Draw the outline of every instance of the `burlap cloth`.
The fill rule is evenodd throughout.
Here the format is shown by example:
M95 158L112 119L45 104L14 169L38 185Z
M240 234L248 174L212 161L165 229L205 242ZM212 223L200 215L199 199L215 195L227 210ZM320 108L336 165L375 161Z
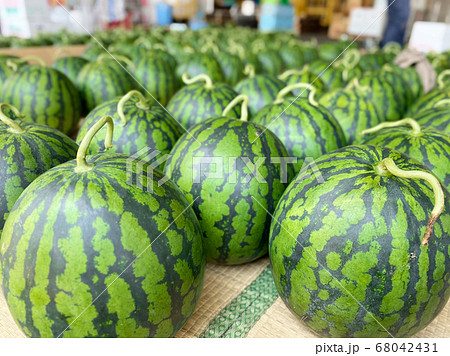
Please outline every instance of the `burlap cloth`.
M271 275L268 258L264 258L256 262L240 266L226 266L208 265L206 273L203 293L195 312L184 327L179 331L176 337L317 337L295 317L289 311L277 295ZM430 325L416 335L416 337L450 337L450 302ZM2 294L0 292L0 337L24 337L14 322L9 312Z

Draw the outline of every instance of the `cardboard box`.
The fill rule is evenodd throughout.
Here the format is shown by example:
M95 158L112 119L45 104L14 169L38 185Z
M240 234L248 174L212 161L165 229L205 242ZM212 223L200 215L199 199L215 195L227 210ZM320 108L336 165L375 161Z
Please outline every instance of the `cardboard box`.
M343 13L334 13L328 30L328 36L330 39L334 39L338 40L341 39L342 35L346 34L347 32L349 21L349 17L347 16Z
M69 46L46 46L34 47L12 48L0 48L0 54L7 54L16 56L20 57L31 56L36 56L44 60L47 66L51 65L54 60L61 57L70 56L79 56L87 49L87 45L73 45Z

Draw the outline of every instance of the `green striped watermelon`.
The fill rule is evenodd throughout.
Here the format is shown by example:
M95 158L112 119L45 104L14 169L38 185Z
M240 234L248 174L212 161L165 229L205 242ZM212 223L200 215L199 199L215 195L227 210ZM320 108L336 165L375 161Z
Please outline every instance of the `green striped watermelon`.
M222 83L214 84L207 75L199 75L190 79L184 75L184 80L187 85L178 91L172 98L167 105L167 109L180 124L186 129L200 122L215 116L219 116L231 101L238 95L229 85ZM235 106L229 115L236 118L240 116L240 108Z
M436 107L431 109L418 112L417 114L413 116L416 121L423 127L430 127L443 132L450 134L450 107ZM450 99L448 99L449 103L450 105Z
M445 88L436 87L426 94L420 97L408 110L406 116L414 116L421 112L426 111L430 109L444 107L450 107L450 91L449 87Z
M63 57L56 60L52 63L51 67L59 71L64 74L76 85L77 83L77 78L78 74L81 70L89 61L83 57L70 56L66 57Z
M316 75L326 86L330 90L341 88L345 85L345 81L343 78L343 74L342 69L337 66L330 65L328 62L320 60L316 60L309 65L309 71Z
M374 72L380 70L382 67L386 62L383 54L381 53L368 53L360 57L358 64L358 65L362 70L364 72Z
M247 109L242 107L243 116L241 120L226 116L230 107L240 100L249 100L244 96L239 96L230 105L222 116L209 119L191 128L190 132L183 135L175 145L165 168L166 173L179 187L193 205L203 231L204 245L208 261L221 264L240 264L254 260L267 253L267 241L270 223L270 217L267 211L272 212L285 188L286 184L292 177L292 167L273 162L272 157L278 162L288 155L286 149L280 140L270 131L259 125L246 121Z
M306 62L304 56L301 46L297 45L286 45L288 46L283 46L279 49L279 53L282 59L285 69L297 69L303 68Z
M293 313L318 334L325 337L409 337L428 325L444 307L449 299L450 258L448 248L450 241L450 193L441 189L438 180L419 163L391 149L360 145L346 147L323 156L316 161L316 167L303 169L286 190L275 211L271 229L269 252L276 287L282 299ZM428 180L412 178L412 170L419 172L417 176ZM317 171L323 180L317 181ZM439 203L433 208L435 200Z
M21 121L23 117L17 109L3 102L0 106L0 235L7 217L14 204L22 192L33 180L54 166L75 158L78 147L74 141L59 131L50 127Z
M87 64L82 68L77 77L77 85L82 95L83 103L89 112L99 105L118 96L124 95L131 90L138 86L135 80L127 73L112 59L105 60L102 56L101 58Z
M409 85L409 83L405 80L401 74L395 71L388 70L386 68L374 73L379 78L390 85L394 91L397 98L397 110L405 113L410 105L413 103L414 98L414 94L412 89Z
M382 122L383 120L380 112L373 102L360 93L349 90L342 89L338 89L323 95L319 100L319 104L328 110L339 123L343 130L347 141L350 144L355 141L363 130L374 126Z
M15 58L4 57L0 57L0 87L2 87L4 83L13 73L17 71L19 65L20 66L21 65L19 61L15 60L13 59Z
M317 49L320 59L329 63L333 61L340 56L343 51L344 51L346 47L343 43L337 42L327 42L319 45Z
M92 126L96 124L98 120L105 116L112 116L115 125L114 134L114 145L109 152L121 153L131 155L143 149L148 148L159 151L163 154L168 154L177 140L182 135L183 131L181 127L163 108L155 104L151 106L151 101L147 100L139 91L131 91L123 97L114 99L101 104L88 114L78 133L77 144L81 142ZM104 128L93 137L88 150L88 154L94 154L99 153L105 150L104 141L107 130Z
M419 75L414 67L401 68L395 65L385 64L382 69L385 71L390 71L400 76L403 80L405 84L405 90L410 90L411 92L412 100L416 100L423 95L423 88L421 79ZM408 102L409 106L413 103L412 102Z
M209 76L213 82L217 83L224 81L223 73L219 63L213 56L205 53L194 53L189 55L181 61L176 70L177 75L180 79L186 72L190 77L194 77L201 74L205 74Z
M396 122L383 123L370 129L363 131L364 136L361 141L362 144L387 147L396 150L409 156L419 161L436 175L448 190L450 187L450 135L429 127L422 128L414 119L407 118Z
M263 74L251 76L239 82L234 88L239 94L247 95L249 98L249 109L250 117L254 116L261 108L273 102L281 89L285 87L284 83L276 77Z
M224 81L229 85L233 86L243 79L244 75L244 65L238 56L228 53L224 52L220 52L220 54L216 57L222 69L224 77Z
M302 51L304 58L306 64L311 63L317 60L319 60L319 57L317 47L312 44L306 43L302 43L301 48L302 46Z
M141 174L135 165L128 165L130 157L120 154L101 154L85 157L89 140L106 121L112 127L111 117L105 117L94 126L80 147L77 159L55 167L36 179L22 194L8 217L0 242L1 282L4 294L13 318L27 336L38 337L170 337L179 330L193 312L201 293L205 266L205 257L202 247L200 226L191 207L177 187L170 180L161 186L157 182L164 177L158 170L154 171L153 180ZM128 178L138 175L143 187L149 186L152 191L127 182ZM111 144L112 132L109 132L107 147Z
M333 63L333 67L341 70L342 75L342 79L345 83L349 83L353 78L361 78L363 75L363 71L358 64L361 58L361 52L357 49L349 49L344 53L342 57Z
M261 69L262 73L275 76L279 74L283 71L284 64L282 58L278 52L273 50L264 50L256 53L259 61L261 65Z
M46 125L57 129L66 134L71 134L76 128L81 117L81 103L79 94L73 83L62 73L54 69L45 67L44 65L26 65L19 68L17 72L10 76L4 84L1 96L1 101L12 105L18 108L21 113L25 115L25 120L29 122L33 122Z
M151 50L147 50L145 55L149 57L157 57L162 59L168 63L174 72L176 70L178 63L177 65L177 60L175 57L165 50L155 48ZM140 59L138 58L134 58L134 60Z
M316 97L322 96L327 90L325 85L320 78L308 70L308 66L306 66L301 70L294 70L296 69L289 70L281 74L277 79L283 80L287 86L299 83L311 84L315 89L315 93ZM295 97L299 96L302 98L307 98L309 94L307 90L306 92L303 87L291 91Z
M162 105L165 106L178 89L178 80L173 69L169 63L163 59L157 56L153 57L144 56L135 61L136 67L133 72L134 75L138 82L145 88L147 95L150 95Z
M394 87L378 73L366 76L359 80L356 77L348 87L350 89L369 100L372 100L379 111L381 115L382 121L396 121L402 118L406 107L403 94L400 94L396 88Z
M105 49L104 49L99 45L96 43L92 45L91 45L83 52L81 56L89 61L95 61L98 57L100 55L105 53Z
M314 94L310 95L310 100L299 98L293 102L289 99L284 99L284 95L293 89L300 86L299 84L286 87L281 91L273 104L265 105L250 121L265 127L274 133L284 144L290 156L298 158L298 162L293 165L296 174L299 172L306 158L311 159L315 159L326 153L342 147L346 145L346 139L341 127L335 118L325 109L317 104L314 100Z

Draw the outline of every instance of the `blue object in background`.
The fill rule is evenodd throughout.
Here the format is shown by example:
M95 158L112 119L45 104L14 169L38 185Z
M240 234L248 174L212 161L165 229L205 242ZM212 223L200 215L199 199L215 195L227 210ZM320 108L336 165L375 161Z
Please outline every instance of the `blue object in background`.
M293 31L294 27L294 10L293 6L288 5L266 4L266 3L261 5L261 14L259 24L259 29L263 31L274 31L278 30Z
M196 17L191 19L190 18L189 25L190 29L194 30L199 30L207 27L208 24L207 23L205 19L205 16L203 12L198 12Z
M160 26L166 26L170 25L173 21L172 11L172 7L168 4L163 2L160 2L156 4L157 21L157 25Z

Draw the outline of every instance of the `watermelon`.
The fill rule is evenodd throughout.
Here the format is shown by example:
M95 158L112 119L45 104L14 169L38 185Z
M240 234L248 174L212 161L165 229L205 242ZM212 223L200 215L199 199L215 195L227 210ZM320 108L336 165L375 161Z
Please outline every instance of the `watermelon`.
M395 65L386 64L381 68L385 71L389 71L394 73L400 76L403 80L405 85L404 89L411 92L411 99L416 100L423 95L423 88L421 79L419 75L414 67L401 68ZM412 101L407 104L411 106Z
M55 167L37 178L22 194L8 217L0 242L1 282L4 294L13 318L25 334L32 337L166 337L174 335L184 324L194 310L201 292L205 267L205 257L202 247L200 226L191 207L177 187L169 181L162 185L157 184L164 176L156 169L152 179L139 173L137 165L129 165L131 157L120 154L100 154L86 157L86 149L92 136L106 123L111 126L107 138L107 147L112 143L112 117L104 117L87 134L77 154L77 159ZM126 183L129 176L139 176L142 186Z
M221 115L223 111L227 106L238 94L229 85L222 83L214 84L206 74L202 74L190 79L187 75L183 76L183 80L187 85L178 91L172 98L167 105L167 109L180 124L186 129L202 121L212 117ZM235 107L230 111L229 115L236 118L240 116L240 108Z
M319 100L319 104L328 110L339 123L343 130L348 143L351 144L355 141L363 130L377 125L383 121L383 119L380 112L373 102L364 95L359 92L343 89L338 89L323 95Z
M177 61L175 57L165 50L155 48L151 50L147 50L145 56L152 57L157 57L162 59L168 63L174 72L176 70L177 66ZM141 57L137 58L134 58L135 61Z
M306 66L301 70L292 69L285 72L278 76L278 80L279 79L285 82L286 86L288 86L299 83L311 84L315 90L315 95L318 97L322 96L327 90L326 86L319 77L312 73L308 70L308 66ZM309 93L300 87L300 88L291 91L295 97L307 98Z
M361 58L361 52L357 49L349 49L344 53L342 57L333 64L333 67L338 69L342 71L342 80L346 83L350 82L355 77L359 78L363 76L363 71L358 65Z
M178 88L178 80L170 64L162 58L156 56L154 57L144 56L135 62L136 66L133 73L138 82L145 88L146 93L163 106L166 106L172 96L174 95Z
M435 129L447 133L445 134L450 134L450 106L448 107L438 107L432 108L428 110L421 111L414 115L414 119L423 127L431 127ZM450 99L449 102L450 105Z
M281 73L283 69L283 62L282 58L277 51L271 50L265 50L257 53L258 60L261 64L261 69L262 73L275 76Z
M318 46L318 54L321 60L328 62L332 62L333 61L340 56L345 49L345 48L341 43L337 42L325 42L327 43L323 43Z
M116 62L112 59L105 59L105 57L101 57L95 61L88 63L82 68L77 77L77 85L80 91L85 106L88 112L93 110L97 106L104 102L125 94L137 86L135 80Z
M237 55L240 59L245 67L249 65L253 66L255 74L256 73L260 73L261 71L261 64L259 61L257 55L247 50L242 44L234 42L231 42L228 51L233 54Z
M409 157L388 148L361 145L346 147L325 155L315 161L316 167L303 169L283 194L274 214L269 244L269 253L276 287L282 299L291 311L316 333L324 337L408 337L418 332L431 322L445 306L449 298L450 258L448 251L450 240L450 193L440 187L439 181L423 166ZM317 179L317 171L321 179Z
M383 69L375 73L379 78L390 85L394 91L397 98L397 109L403 113L405 113L409 106L413 103L414 97L413 89L410 87L408 82L403 77L401 74L393 70L390 70L385 67Z
M208 54L204 53L193 53L184 58L182 62L177 67L176 71L178 78L181 78L183 74L187 73L190 77L194 77L201 74L205 74L209 76L213 82L223 82L224 78L222 70L218 61L212 56Z
M385 63L385 59L383 54L381 53L368 53L360 57L358 64L358 65L362 70L364 72L374 72L380 70Z
M253 75L240 81L233 89L240 94L247 95L249 98L249 114L251 118L254 115L263 107L273 102L276 98L277 94L285 85L282 81L275 77L269 75L262 74L258 75Z
M82 53L81 57L82 57L89 61L95 61L98 57L100 55L104 53L105 53L105 49L100 46L101 45L93 44L95 45L91 45Z
M74 141L59 131L50 127L21 121L23 115L14 107L3 102L0 106L0 235L7 217L15 202L26 187L40 175L55 166L75 158L78 147Z
M16 72L18 68L21 64L20 62L12 58L4 57L0 57L0 87L3 86L4 82L15 72Z
M252 261L267 253L267 240L269 232L270 220L268 213L273 211L287 183L293 176L292 166L278 163L285 160L288 154L282 142L270 131L259 125L247 121L247 96L240 95L230 104L221 117L212 118L198 124L180 138L174 147L165 168L166 175L175 182L193 205L203 231L204 246L208 261L221 264L240 264ZM241 100L244 101L241 120L226 116L231 107Z
M288 46L283 46L279 49L279 53L282 59L284 67L287 69L298 69L304 67L305 63L305 58L301 46L297 45L286 45Z
M319 59L318 51L315 45L307 43L302 43L301 48L302 46L302 51L304 58L305 64L311 63Z
M391 41L386 44L385 44L381 50L382 55L383 54L386 63L393 63L398 54L403 51L402 45L397 42Z
M326 153L342 147L346 145L346 140L341 127L334 117L327 110L322 107L318 106L314 99L314 92L311 92L309 100L300 98L294 101L284 99L285 95L295 88L299 88L303 84L295 84L285 88L280 91L275 102L263 107L250 121L265 127L271 131L282 141L291 157L295 157L299 160L293 165L296 174L300 171L302 165L306 164L305 159L315 159Z
M127 154L125 155L131 155L143 149L151 148L154 151L158 151L163 155L169 153L175 143L182 134L183 130L179 124L170 115L166 110L157 104L152 105L140 92L133 90L128 93L124 96L106 102L100 105L90 112L83 123L78 133L77 139L77 143L81 143L83 139L92 126L100 119L104 116L112 116L115 125L114 134L114 145L110 150L110 152ZM107 131L105 127L97 133L93 138L88 149L88 154L94 154L99 153L105 150L104 141Z
M52 63L51 67L59 71L64 74L76 85L77 83L77 78L78 74L81 70L89 61L83 57L70 56L66 57L63 57L56 60Z
M403 94L399 94L398 89L395 88L378 73L377 74L373 74L364 77L360 80L355 77L347 88L364 97L369 100L372 100L375 105L380 112L382 121L396 121L403 117L405 106Z
M18 108L21 113L25 116L24 120L49 126L69 135L75 130L81 117L81 103L79 94L73 83L62 73L54 69L45 67L44 62L43 65L25 65L20 67L17 72L10 76L4 84L1 96L1 101L8 103Z
M224 52L221 52L217 57L217 61L218 61L222 69L224 77L225 82L230 85L233 86L243 79L244 75L244 70L243 72L244 65L238 56Z
M329 63L325 61L320 60L316 60L309 65L309 71L316 75L324 84L330 90L341 88L345 85L345 81L343 78L343 70L337 66L333 66Z
M361 141L362 144L387 147L396 150L409 156L419 161L436 175L441 181L446 188L450 190L450 135L429 127L422 128L413 118L407 118L396 122L383 123L362 132L364 136Z
M450 106L450 100L445 100L450 98L450 90L445 81L446 73L444 73L438 76L438 85L426 94L422 96L412 105L408 109L406 116L413 116L419 112L423 111L442 105Z

